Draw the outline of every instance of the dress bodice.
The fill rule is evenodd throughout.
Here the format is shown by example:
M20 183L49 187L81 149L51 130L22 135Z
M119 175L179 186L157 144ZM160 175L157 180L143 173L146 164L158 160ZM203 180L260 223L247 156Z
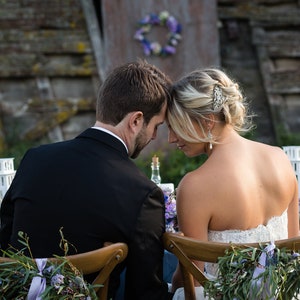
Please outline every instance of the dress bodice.
M208 235L208 240L211 241L230 243L245 243L262 242L266 242L284 239L288 238L288 224L287 211L284 211L282 215L272 217L266 225L260 225L254 228L247 230L233 230L215 231L209 230ZM205 271L210 275L216 275L217 266L216 264L206 263L205 266Z
M284 211L281 216L275 216L270 219L266 225L260 225L254 228L247 230L236 230L214 231L210 230L208 233L208 240L212 241L230 243L243 243L262 242L266 242L289 238L288 237L288 222L287 211ZM217 264L205 263L205 270L207 277L215 277L217 270ZM204 290L202 286L195 288L196 296L196 300L208 300L208 297L204 297ZM173 300L184 300L184 292L183 288L178 288L175 293Z
M211 241L223 242L230 243L228 242L237 243L243 243L248 242L246 243L259 242L265 242L283 239L288 238L288 232L287 227L288 229L287 211L284 211L282 215L278 216L275 216L270 219L266 225L260 225L254 228L247 230L232 230L216 231L208 230L208 240Z

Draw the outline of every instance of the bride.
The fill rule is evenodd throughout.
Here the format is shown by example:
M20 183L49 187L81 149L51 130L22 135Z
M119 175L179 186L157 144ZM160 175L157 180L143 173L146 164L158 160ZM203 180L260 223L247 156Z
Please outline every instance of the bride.
M177 188L177 212L180 231L186 236L203 240L240 243L249 242L266 242L298 236L299 232L298 189L297 181L294 171L288 158L282 149L244 138L241 134L252 129L251 117L248 111L248 104L242 94L237 83L232 80L222 71L218 69L194 70L174 84L173 102L168 105L167 119L169 128L169 143L176 143L179 150L183 151L188 158L203 154L208 155L205 163L195 170L185 175ZM173 299L184 299L182 278L178 265L172 280L172 292L176 292ZM196 262L200 268L211 275L215 275L216 269L214 265L205 265L200 262ZM204 299L202 287L197 287L197 299ZM195 286L200 285L195 282Z

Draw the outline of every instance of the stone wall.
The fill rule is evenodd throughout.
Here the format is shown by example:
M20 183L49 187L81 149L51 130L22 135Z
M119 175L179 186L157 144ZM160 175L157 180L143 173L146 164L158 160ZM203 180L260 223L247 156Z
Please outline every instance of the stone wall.
M94 123L95 99L96 91L99 84L99 79L91 42L89 37L84 14L79 0L53 0L49 1L27 0L1 0L0 11L0 139L0 150L10 147L15 143L44 139L48 141L56 141L72 137L84 127Z

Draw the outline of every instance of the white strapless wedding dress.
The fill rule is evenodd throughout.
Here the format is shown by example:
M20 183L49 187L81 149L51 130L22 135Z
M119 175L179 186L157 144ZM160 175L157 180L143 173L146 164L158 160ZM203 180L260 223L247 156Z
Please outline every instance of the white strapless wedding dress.
M214 231L208 231L208 241L213 241L231 243L241 243L262 242L266 242L289 238L288 237L288 227L287 210L280 216L276 216L271 218L266 225L260 225L255 228L247 230L236 230ZM205 265L205 271L208 276L214 276L217 271L217 264L207 263ZM196 287L196 300L204 300L208 299L204 295L203 287ZM184 300L184 292L183 288L178 288L173 296L173 300Z

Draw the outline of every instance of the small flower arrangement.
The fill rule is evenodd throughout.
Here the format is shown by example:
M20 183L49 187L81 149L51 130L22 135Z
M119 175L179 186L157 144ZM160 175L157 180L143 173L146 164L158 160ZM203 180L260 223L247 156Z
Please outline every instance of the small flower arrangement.
M1 299L15 299L20 300L47 299L49 300L54 299L69 300L73 299L82 300L89 300L98 299L94 290L94 286L85 282L82 275L78 269L74 266L64 257L56 257L56 260L47 260L46 258L38 259L34 259L25 255L24 252L27 249L31 255L29 244L29 239L27 235L22 232L19 232L20 241L26 248L16 252L14 248L6 251L2 250L3 256L12 260L0 263L0 291Z
M166 232L178 232L177 212L176 209L176 190L172 191L174 192L169 193L166 191L164 191L165 205L165 212L166 228Z
M300 285L300 257L298 253L285 249L278 249L273 242L265 246L258 248L248 247L250 248L243 248L232 245L231 249L227 250L224 256L219 258L218 265L218 273L216 279L208 281L204 287L205 294L210 299L247 299L251 300L286 299L299 299Z
M167 11L163 11L157 15L153 13L146 15L143 19L138 22L138 28L133 38L139 41L143 47L144 54L148 56L152 54L158 56L168 56L176 53L176 47L181 39L181 35L182 27L180 23L171 15ZM168 37L167 42L165 46L161 46L159 42L151 42L145 37L151 30L154 25L162 26L166 26L169 31L167 37Z

